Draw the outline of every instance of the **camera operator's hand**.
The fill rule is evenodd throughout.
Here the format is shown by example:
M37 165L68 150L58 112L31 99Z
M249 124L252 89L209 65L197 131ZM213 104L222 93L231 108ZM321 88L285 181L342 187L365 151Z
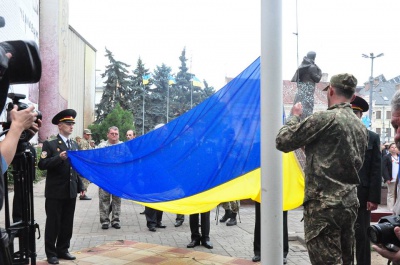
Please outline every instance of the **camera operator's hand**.
M392 261L396 261L394 262L400 261L400 251L394 252L387 250L386 248L375 245L373 245L372 248L382 256ZM400 239L400 227L396 227L395 226L394 231L398 239Z
M41 120L37 120L38 113L33 111L35 106L31 106L23 110L17 111L18 107L14 105L14 108L10 111L11 123L10 129L4 139L1 143L0 148L0 152L2 156L3 156L8 166L11 163L14 157L19 140L21 135L23 131L28 130L34 134L38 131L41 124Z

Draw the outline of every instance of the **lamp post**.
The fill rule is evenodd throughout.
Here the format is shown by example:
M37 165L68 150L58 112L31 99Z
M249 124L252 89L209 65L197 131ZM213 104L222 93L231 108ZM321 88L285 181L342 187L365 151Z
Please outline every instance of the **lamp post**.
M384 55L385 54L381 53L375 56L374 53L370 53L370 55L362 54L362 57L365 58L370 58L371 60L371 73L369 81L370 83L369 103L369 110L370 126L370 130L372 127L372 107L373 89L373 85L374 81L373 74L373 65L374 59L380 57Z

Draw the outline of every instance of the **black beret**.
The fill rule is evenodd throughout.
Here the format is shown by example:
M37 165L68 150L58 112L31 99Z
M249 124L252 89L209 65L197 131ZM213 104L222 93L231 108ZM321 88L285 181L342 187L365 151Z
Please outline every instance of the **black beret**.
M55 125L59 124L61 122L71 123L75 123L75 118L77 114L75 110L71 109L65 109L54 116L52 120L52 123Z
M367 102L362 98L358 96L357 95L351 103L353 109L358 110L364 112L368 111L369 110L369 106Z

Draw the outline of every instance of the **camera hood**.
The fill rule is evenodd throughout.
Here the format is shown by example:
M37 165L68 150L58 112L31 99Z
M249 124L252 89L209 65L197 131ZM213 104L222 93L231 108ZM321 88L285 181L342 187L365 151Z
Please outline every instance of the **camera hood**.
M6 72L10 84L19 84L36 83L40 80L42 69L40 57L38 48L37 44L33 41L28 41L17 40L13 41L8 41L0 43L0 46L4 49L6 53L10 52L12 56L9 60L8 64L8 68Z
M11 84L19 84L38 83L41 77L42 67L38 47L34 41L28 41L16 40L14 41L6 41L0 43L0 59L4 58L6 53L11 53L12 57L8 61L8 66L5 60L0 60L5 68L4 74L0 80L0 114L3 110L7 97L9 86Z

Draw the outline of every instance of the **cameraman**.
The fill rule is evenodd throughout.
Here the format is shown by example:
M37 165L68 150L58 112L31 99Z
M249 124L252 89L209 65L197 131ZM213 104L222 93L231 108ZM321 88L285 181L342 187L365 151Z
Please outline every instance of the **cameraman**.
M12 161L15 155L18 143L20 139L21 134L26 130L30 131L32 135L36 133L41 125L41 120L37 120L38 113L33 111L35 106L31 106L23 110L18 111L18 106L14 106L14 108L10 112L11 124L10 128L3 141L0 142L0 170L2 175L7 171L8 166ZM0 233L0 263L3 264L8 261L9 257L6 250L8 247L8 236L5 230L1 228ZM3 205L4 191L4 178L0 176L0 211Z
M393 96L391 102L391 113L392 111L391 123L393 127L395 130L394 141L399 149L400 145L400 91L397 91ZM396 252L392 252L388 250L385 248L375 245L373 245L373 249L379 253L381 255L386 258L387 258L393 262L393 265L399 265L400 263L400 250ZM399 237L400 240L400 227L396 227L395 226L394 231L398 239Z

